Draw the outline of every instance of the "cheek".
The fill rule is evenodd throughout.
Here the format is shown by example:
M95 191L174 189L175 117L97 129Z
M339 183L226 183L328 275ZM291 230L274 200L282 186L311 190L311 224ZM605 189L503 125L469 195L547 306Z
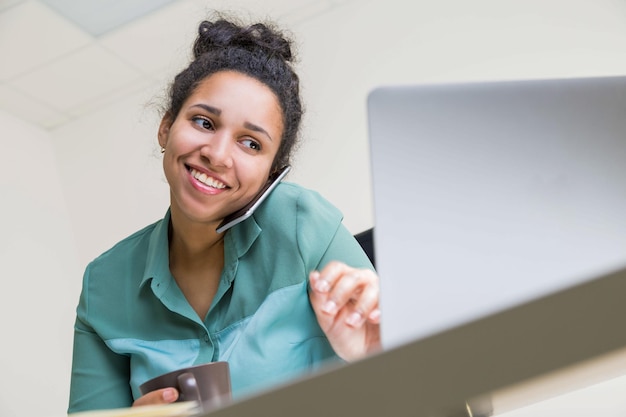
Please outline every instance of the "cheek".
M269 176L269 170L261 172L257 173L259 174L250 182L254 185L251 188L253 189L255 193L259 191L267 181Z
M162 156L162 166L167 182L171 184L171 180L176 176L175 172L178 167L176 163L176 149L173 145L172 147L166 149L165 153Z
M250 167L250 169L245 170L245 177L241 177L241 180L247 183L249 192L253 193L257 193L263 185L267 182L269 175L271 167L271 161L263 164L256 164Z

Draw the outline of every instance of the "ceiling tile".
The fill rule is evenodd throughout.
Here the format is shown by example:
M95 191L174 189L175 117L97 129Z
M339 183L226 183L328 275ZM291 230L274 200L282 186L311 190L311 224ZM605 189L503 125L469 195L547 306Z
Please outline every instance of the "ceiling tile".
M192 43L197 34L197 27L202 20L209 17L212 9L208 7L206 0L187 0L176 2L152 13L130 24L101 37L99 43L139 70L154 74L168 70L173 75L187 63L190 57ZM226 11L246 18L264 20L269 16L287 16L289 21L302 20L313 14L317 14L332 7L333 3L328 0L277 0L262 2L251 0L213 0L210 6L216 10Z
M311 7L318 3L329 4L332 0L274 0L261 2L252 0L218 0L211 3L217 10L231 10L234 12L242 14L245 18L246 14L256 15L264 19L268 17L272 19L283 14L292 12L298 9Z
M0 12L4 11L4 10L17 4L24 1L25 0L0 0Z
M137 79L131 83L110 91L108 94L97 97L87 102L74 107L67 110L68 115L74 118L80 117L95 111L101 108L112 104L119 101L132 94L143 93L148 94L148 91L154 91L150 87L156 84L154 80L143 76L141 79ZM146 101L150 100L147 96Z
M308 4L301 7L288 10L282 14L281 19L291 24L296 24L307 20L328 11L333 8L334 5L330 0L323 1L311 2Z
M0 84L0 109L10 113L18 117L27 122L45 129L54 127L66 122L69 120L67 116L55 110L51 107L32 98L5 85Z
M123 88L142 78L142 74L120 61L108 51L98 45L92 45L56 61L45 67L27 74L10 82L10 85L27 94L62 111L66 111L103 96L114 93L118 89Z
M8 80L17 75L37 68L85 45L93 39L46 7L35 1L24 1L0 13L0 56L2 56L2 65L0 65L0 80Z
M193 3L186 1L180 1L157 11L135 22L131 25L127 25L104 36L99 39L100 44L140 71L153 74L162 72L167 69L178 69L188 60L191 49L191 45L196 33L196 27L201 15Z
M210 5L216 10L221 10L233 13L246 19L256 21L273 20L282 23L296 23L329 10L340 0L276 0L266 1L244 0L213 0ZM202 3L202 0L194 0L198 3Z

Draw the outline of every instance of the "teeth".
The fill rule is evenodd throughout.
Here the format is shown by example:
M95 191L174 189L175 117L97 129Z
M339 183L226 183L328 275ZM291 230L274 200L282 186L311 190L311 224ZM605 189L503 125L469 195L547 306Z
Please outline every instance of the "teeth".
M226 185L215 179L206 175L205 173L202 173L192 168L190 171L192 176L196 179L204 184L213 188L219 189L223 189L226 188Z

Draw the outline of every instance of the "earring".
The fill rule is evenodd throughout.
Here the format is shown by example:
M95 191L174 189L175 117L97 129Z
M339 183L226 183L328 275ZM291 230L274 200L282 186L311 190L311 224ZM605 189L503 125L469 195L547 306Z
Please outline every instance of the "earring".
M161 146L160 151L162 154L165 152L165 147Z

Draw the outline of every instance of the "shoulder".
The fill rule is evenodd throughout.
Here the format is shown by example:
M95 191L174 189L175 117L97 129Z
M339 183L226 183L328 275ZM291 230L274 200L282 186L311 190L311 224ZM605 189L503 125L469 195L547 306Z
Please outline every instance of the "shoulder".
M266 203L260 206L258 211L257 220L261 225L268 222L295 223L300 226L304 223L314 223L319 226L337 226L342 222L343 216L339 209L338 209L316 191L308 189L297 184L288 182L281 182L276 188L268 197Z
M91 262L96 262L113 257L128 254L128 252L133 250L149 239L152 232L156 226L160 221L149 225L135 232L116 243L109 249L96 258Z
M283 182L270 195L265 203L261 205L255 214L255 220L262 231L262 241L273 245L274 249L280 244L281 253L292 251L291 257L302 259L309 269L315 267L326 252L338 233L343 227L342 222L343 216L339 209L334 206L317 192L293 183Z
M97 323L101 323L116 314L125 314L126 309L119 306L127 306L133 304L124 303L123 298L132 298L136 296L144 276L151 239L154 230L159 221L134 233L120 241L89 263L84 271L81 294L77 312L78 320L95 327Z
M145 264L145 254L147 254L153 232L162 219L135 232L121 240L90 262L87 267L86 274L92 275L102 273L113 275L114 271L122 269L127 270L136 267L144 268Z

